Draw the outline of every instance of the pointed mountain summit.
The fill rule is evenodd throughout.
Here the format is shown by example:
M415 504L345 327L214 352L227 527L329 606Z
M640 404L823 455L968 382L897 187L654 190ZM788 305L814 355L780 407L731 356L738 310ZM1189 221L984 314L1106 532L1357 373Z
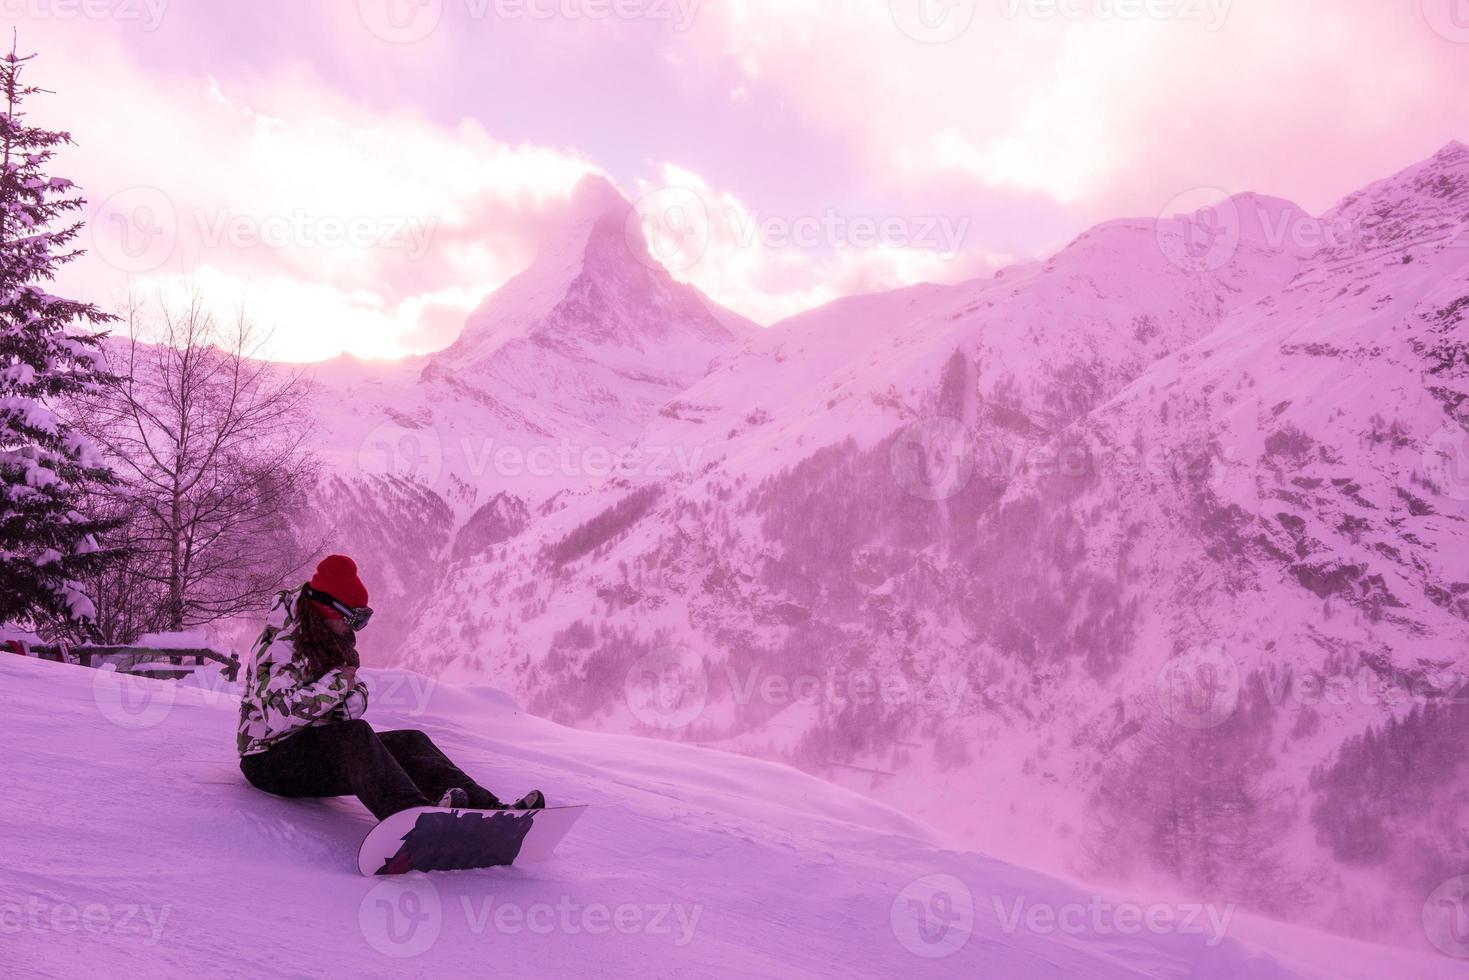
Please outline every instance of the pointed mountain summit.
M639 420L704 375L712 359L722 350L760 329L754 324L714 303L692 286L676 281L650 257L634 207L604 178L589 175L576 188L556 226L541 245L533 263L488 297L468 318L459 340L429 361L423 380L444 380L498 398L508 391L539 402L538 407L587 421L629 422Z

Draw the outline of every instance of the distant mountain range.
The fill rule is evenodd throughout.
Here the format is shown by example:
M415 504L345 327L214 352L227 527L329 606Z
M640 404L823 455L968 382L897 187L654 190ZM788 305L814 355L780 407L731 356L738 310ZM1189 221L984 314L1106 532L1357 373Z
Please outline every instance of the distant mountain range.
M965 842L1019 860L1091 873L1146 867L1187 887L1349 930L1384 932L1402 923L1351 896L1367 876L1418 895L1469 867L1469 769L1440 750L1469 732L1469 712L1454 709L1469 669L1469 148L1451 143L1431 159L1356 193L1317 218L1282 200L1244 194L1192 214L1100 224L1050 258L981 280L846 298L761 330L676 280L648 257L627 203L607 182L589 178L532 265L485 300L450 349L388 366L341 359L314 367L329 470L320 508L374 576L377 660L506 688L534 711L571 724L680 738L785 760L894 804Z

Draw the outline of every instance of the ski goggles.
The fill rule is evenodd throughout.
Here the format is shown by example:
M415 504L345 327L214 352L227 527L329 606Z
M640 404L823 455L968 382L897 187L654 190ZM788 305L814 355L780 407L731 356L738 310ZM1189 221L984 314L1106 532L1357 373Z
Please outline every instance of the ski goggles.
M368 623L373 613L371 607L351 607L331 596L306 584L303 588L303 594L312 601L332 609L341 615L347 626L354 632L362 630Z

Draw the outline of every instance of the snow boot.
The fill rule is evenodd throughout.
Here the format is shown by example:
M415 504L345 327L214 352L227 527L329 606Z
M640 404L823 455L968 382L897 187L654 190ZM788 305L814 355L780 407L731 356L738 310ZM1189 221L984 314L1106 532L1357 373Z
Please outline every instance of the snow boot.
M452 808L459 809L468 808L469 804L468 794L463 788L453 787L446 791L437 805L443 808Z
M523 810L544 808L546 804L545 798L541 791L537 790L533 790L513 804L513 808Z

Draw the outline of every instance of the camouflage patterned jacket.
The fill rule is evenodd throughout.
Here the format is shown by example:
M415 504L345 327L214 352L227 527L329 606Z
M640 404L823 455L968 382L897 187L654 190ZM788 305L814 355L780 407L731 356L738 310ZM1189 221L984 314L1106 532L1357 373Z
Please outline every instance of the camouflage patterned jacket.
M300 589L279 592L271 611L269 623L255 643L242 697L236 747L242 756L262 752L303 728L337 721L360 718L367 708L367 689L360 681L350 688L340 670L334 668L308 684L306 660L296 652L294 612Z

